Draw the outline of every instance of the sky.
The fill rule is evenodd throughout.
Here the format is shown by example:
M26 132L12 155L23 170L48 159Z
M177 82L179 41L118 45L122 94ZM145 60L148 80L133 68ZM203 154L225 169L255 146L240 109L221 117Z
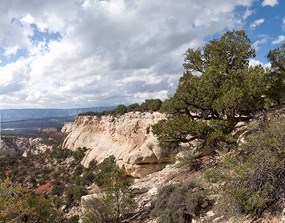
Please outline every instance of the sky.
M17 108L65 108L106 106L122 104L141 103L146 99L155 98L165 99L174 93L183 71L184 52L189 48L200 48L212 38L219 38L226 30L244 29L256 51L256 57L251 59L250 65L262 64L265 68L269 65L265 55L271 50L278 47L285 42L285 0L147 0L5 0L1 0L0 5L0 109Z

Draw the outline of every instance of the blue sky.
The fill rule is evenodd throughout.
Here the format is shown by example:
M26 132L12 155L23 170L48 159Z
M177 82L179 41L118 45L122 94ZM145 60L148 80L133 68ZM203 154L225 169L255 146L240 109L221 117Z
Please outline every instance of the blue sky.
M285 1L268 1L268 5L262 5L261 1L256 1L251 8L252 14L246 19L245 29L247 33L253 44L261 41L256 50L257 55L257 59L265 63L267 62L266 55L269 51L279 46L284 42L285 38L285 15L284 11L285 7ZM263 22L259 25L255 26L254 25L256 21ZM282 41L277 41L280 37Z
M285 1L277 0L183 0L79 0L25 0L2 0L0 6L0 109L11 108L58 108L102 106L140 102L148 98L159 98L164 99L173 94L183 70L182 66L184 58L183 54L189 48L195 48L202 47L209 39L221 36L225 31L235 29L244 29L256 50L257 56L250 61L251 65L261 64L265 67L269 66L266 56L269 50L279 47L285 40Z

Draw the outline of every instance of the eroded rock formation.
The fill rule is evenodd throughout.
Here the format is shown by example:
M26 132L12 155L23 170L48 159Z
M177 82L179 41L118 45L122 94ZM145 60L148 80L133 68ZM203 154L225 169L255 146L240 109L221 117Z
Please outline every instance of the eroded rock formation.
M37 154L45 151L52 148L51 146L46 145L43 143L41 138L37 138L21 136L1 136L0 149L0 157L3 156L21 156L19 155L27 156L28 152L30 152L33 154Z
M166 164L171 162L174 158L173 154L168 153L164 151L159 147L157 138L151 133L151 126L161 120L165 118L165 115L157 112L151 113L144 113L134 112L128 113L118 118L109 116L95 117L97 116L78 116L74 123L66 123L62 130L65 133L69 133L64 142L62 147L74 150L80 147L86 147L88 150L85 157L82 162L85 167L88 166L89 162L94 159L100 163L106 158L112 155L116 157L118 165L122 167L128 175L140 178L146 175L164 168Z

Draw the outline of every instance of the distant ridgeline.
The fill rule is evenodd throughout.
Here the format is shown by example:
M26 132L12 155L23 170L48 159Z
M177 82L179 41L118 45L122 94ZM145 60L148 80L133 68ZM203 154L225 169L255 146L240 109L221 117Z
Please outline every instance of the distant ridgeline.
M0 118L1 124L0 126L1 134L10 135L45 135L49 133L60 131L66 121L73 121L75 117L80 113L88 111L100 112L106 110L114 109L114 107L96 107L92 108L85 108L63 109L12 109L0 110Z
M88 108L83 108L61 109L8 109L0 110L0 117L2 122L6 122L23 120L42 119L50 118L69 117L73 117L81 113L89 111L98 112L100 112L106 110L114 109L114 107L92 107Z
M109 115L116 116L120 116L126 113L130 112L134 112L138 111L141 112L145 112L147 111L152 112L159 111L161 107L162 103L163 102L159 99L146 99L142 104L134 103L127 106L126 106L122 104L118 105L116 108L102 111L91 111L80 113L79 116L86 116L84 115L96 116Z

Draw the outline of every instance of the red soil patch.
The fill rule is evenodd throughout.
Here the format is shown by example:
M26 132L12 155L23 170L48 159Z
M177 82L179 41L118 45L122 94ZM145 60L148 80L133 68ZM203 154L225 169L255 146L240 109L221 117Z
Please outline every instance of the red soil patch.
M52 189L52 184L49 182L45 183L47 184L42 185L35 190L35 194L40 195L48 193L50 193Z

